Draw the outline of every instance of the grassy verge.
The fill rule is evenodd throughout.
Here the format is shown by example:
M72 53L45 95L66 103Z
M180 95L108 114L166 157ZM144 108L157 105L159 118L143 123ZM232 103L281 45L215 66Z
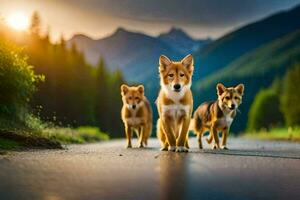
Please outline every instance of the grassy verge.
M271 131L262 130L258 132L252 132L244 134L243 137L251 139L271 140L278 140L291 141L295 141L300 142L300 129L299 127L297 128L276 128L269 130Z
M25 122L17 122L13 120L0 119L0 149L10 150L14 149L33 148L62 148L62 144L68 144L75 143L79 144L89 142L94 142L101 141L109 139L108 134L101 132L98 128L94 127L86 127L72 128L58 127L51 124L42 122L37 117L29 116Z

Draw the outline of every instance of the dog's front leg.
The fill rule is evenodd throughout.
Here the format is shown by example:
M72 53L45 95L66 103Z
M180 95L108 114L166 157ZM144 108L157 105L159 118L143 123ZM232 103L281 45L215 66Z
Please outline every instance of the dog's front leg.
M188 152L188 150L185 146L186 141L187 139L187 135L189 127L190 121L190 117L186 116L184 116L182 120L182 127L181 129L178 137L176 147L177 145L176 151L179 152Z
M221 148L224 149L228 149L226 146L228 134L229 134L229 129L227 128L223 130L222 133L222 141Z
M127 142L127 148L131 148L132 146L131 142L132 128L131 129L130 125L126 124L125 126L125 130Z
M143 143L145 135L145 127L146 126L142 125L139 130L140 131L139 136L139 148L143 148L144 147Z
M168 150L171 151L175 151L176 149L176 140L173 130L170 126L170 124L174 124L172 122L172 118L170 116L164 115L161 120L163 127L165 135L169 145Z
M212 145L212 149L219 149L220 148L219 143L218 131L217 130L214 126L214 125L211 127L210 134L212 134L214 142L213 147Z

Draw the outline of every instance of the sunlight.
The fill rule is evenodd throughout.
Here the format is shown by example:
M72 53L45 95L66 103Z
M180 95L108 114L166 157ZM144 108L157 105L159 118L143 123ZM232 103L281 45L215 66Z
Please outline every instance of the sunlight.
M20 12L15 12L13 13L9 16L8 16L7 20L7 24L11 27L17 30L22 31L26 30L29 26L29 20L28 18L24 13Z

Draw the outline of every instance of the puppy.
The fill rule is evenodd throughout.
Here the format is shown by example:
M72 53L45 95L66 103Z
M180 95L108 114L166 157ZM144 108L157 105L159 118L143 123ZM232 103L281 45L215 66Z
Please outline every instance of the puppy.
M187 56L179 62L170 61L166 56L162 55L159 60L159 69L161 90L160 91L156 102L158 110L159 116L157 124L157 135L161 143L161 150L163 151L167 150L181 152L188 152L188 130L193 108L193 100L192 93L190 89L192 81L192 77L194 68L192 55Z
M144 86L140 85L136 87L130 87L124 84L121 87L121 93L122 97L123 105L121 112L121 117L125 127L125 131L127 140L127 148L132 148L131 139L133 131L135 131L138 137L139 141L139 147L141 148L147 145L147 141L151 134L152 130L152 110L149 102L144 95Z
M217 90L218 100L214 102L206 102L200 105L194 113L193 120L194 124L193 129L198 138L199 148L202 149L202 135L207 131L211 132L206 141L210 144L214 139L214 143L212 146L213 149L220 149L218 133L222 131L222 136L221 149L227 149L226 143L229 132L230 127L234 118L235 118L238 107L242 102L242 97L244 93L244 85L240 84L235 87L226 88L223 84L219 83L217 86Z

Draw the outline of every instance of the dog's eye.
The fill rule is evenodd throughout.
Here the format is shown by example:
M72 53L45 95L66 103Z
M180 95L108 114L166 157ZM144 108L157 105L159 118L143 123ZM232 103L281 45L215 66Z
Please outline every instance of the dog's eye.
M230 97L226 96L225 98L226 100L230 100Z
M182 73L181 72L180 77L184 77L186 75Z
M139 100L139 97L135 97L135 100Z
M175 74L168 74L168 75L171 79L174 75Z
M129 100L132 100L132 97L130 95Z
M235 100L239 100L239 97L235 97Z

